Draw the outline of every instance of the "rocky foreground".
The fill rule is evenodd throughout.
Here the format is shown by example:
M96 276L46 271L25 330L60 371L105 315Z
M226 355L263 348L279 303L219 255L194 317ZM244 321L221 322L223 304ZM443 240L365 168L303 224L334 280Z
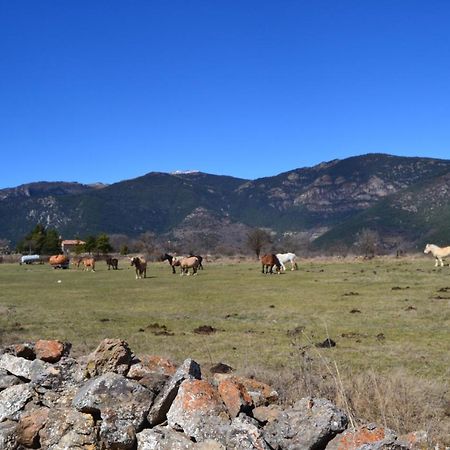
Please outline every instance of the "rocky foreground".
M57 341L39 341L0 349L0 450L39 449L66 450L70 449L211 450L227 449L290 450L298 449L327 450L417 449L428 448L425 433L414 433L399 438L392 430L372 425L350 430L347 414L327 400L318 398L301 398L291 407L283 408L277 403L279 394L268 385L253 379L239 377L229 373L214 373L211 382L202 377L200 366L190 358L177 367L167 359L153 356L135 357L126 342L116 339L105 339L91 355L75 359L69 356L70 344Z

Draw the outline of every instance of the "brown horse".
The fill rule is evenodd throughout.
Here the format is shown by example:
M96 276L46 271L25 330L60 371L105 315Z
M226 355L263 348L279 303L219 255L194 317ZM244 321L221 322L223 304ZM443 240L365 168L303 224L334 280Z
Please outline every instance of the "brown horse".
M77 257L72 260L72 262L73 266L77 268L77 269L79 268L81 263L82 263L83 258L79 257Z
M190 269L192 269L192 274L195 275L197 274L197 270L199 266L199 261L197 257L194 256L181 259L180 263L181 269L181 275L190 275L189 270Z
M137 256L136 257L130 258L131 262L131 266L134 266L136 271L136 279L139 279L146 278L147 263L145 259L141 257Z
M113 271L114 270L118 270L118 259L116 258L109 257L106 259L106 263L109 271L112 266Z
M91 257L84 257L81 262L83 265L83 269L84 271L88 271L89 269L93 272L95 272L95 265L96 261L95 258Z
M280 262L275 254L266 254L261 257L262 270L262 274L267 273L273 274L273 267L276 266L276 270L278 274L280 274L281 266Z

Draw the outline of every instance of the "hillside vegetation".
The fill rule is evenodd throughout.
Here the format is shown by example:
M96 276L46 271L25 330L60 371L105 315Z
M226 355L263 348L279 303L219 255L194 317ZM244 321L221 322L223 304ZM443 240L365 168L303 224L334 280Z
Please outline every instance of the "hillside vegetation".
M358 232L365 228L377 230L385 248L422 246L428 239L442 245L449 239L447 225L450 214L449 182L450 178L450 161L425 158L409 158L378 154L371 154L319 164L314 167L297 169L271 177L251 180L193 172L170 174L153 172L138 178L109 185L82 186L76 183L33 183L15 188L0 190L0 238L12 240L13 245L38 223L57 229L64 238L83 237L90 234L121 234L133 237L149 231L168 239L182 239L183 234L193 232L209 236L212 243L226 242L230 245L239 240L253 227L264 227L280 234L304 233L310 240L320 236L312 245L319 250L344 242L348 245L353 243Z

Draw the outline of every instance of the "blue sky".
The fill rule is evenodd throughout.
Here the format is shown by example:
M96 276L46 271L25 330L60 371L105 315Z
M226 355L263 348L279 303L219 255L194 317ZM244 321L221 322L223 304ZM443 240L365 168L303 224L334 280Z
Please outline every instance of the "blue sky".
M450 157L450 1L355 0L273 1L194 0L154 1L77 0L72 2L0 0L0 142L1 162L0 189L38 180L112 183L154 171L195 170L252 179L339 158L374 152L408 156Z

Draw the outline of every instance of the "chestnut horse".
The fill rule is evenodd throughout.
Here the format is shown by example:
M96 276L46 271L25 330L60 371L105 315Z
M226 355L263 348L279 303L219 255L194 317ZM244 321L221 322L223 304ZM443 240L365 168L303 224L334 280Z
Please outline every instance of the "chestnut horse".
M139 279L146 278L147 263L145 259L141 257L137 256L136 257L130 258L131 262L131 266L134 266L136 271L136 279Z
M276 266L276 270L279 275L281 270L281 266L280 262L275 254L264 254L260 259L262 266L262 273L268 273L272 274L273 272L273 267Z
M95 258L91 257L84 257L81 262L83 265L83 270L84 270L88 271L89 269L90 268L92 272L95 272L95 262L96 262Z

